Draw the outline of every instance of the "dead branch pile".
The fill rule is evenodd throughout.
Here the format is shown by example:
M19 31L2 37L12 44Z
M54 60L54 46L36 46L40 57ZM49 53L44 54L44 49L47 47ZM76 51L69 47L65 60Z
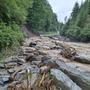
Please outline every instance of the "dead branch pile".
M66 45L63 41L63 43L57 42L55 42L55 44L61 46L62 47L62 51L60 53L62 56L69 59L75 56L76 54L76 49L72 47L67 44Z
M68 47L64 47L60 54L64 57L66 58L70 58L69 59L76 55L76 51L75 48L71 47L66 48Z

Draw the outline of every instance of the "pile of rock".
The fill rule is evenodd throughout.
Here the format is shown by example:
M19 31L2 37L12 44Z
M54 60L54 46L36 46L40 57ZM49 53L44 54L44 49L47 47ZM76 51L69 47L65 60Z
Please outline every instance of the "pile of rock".
M9 90L44 90L89 90L90 88L90 75L89 73L82 70L82 71L77 68L78 67L73 67L67 64L62 60L60 59L56 59L50 56L47 51L58 50L62 51L62 50L66 49L63 44L59 44L51 40L45 42L44 43L42 39L32 41L33 39L26 45L25 46L21 46L22 51L19 54L19 55L11 57L7 60L3 61L0 65L0 84L3 88L4 86ZM76 54L76 51L72 53L75 54ZM52 44L52 45L50 44L51 42ZM68 54L70 54L69 52ZM7 88L6 86L7 84ZM3 90L5 90L4 88Z

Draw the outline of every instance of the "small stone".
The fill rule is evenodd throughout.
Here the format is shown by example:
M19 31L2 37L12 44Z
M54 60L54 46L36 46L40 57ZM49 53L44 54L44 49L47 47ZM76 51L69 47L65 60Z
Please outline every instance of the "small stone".
M31 62L33 60L31 58L35 57L34 56L34 54L32 53L28 55L25 59L28 63L28 61Z
M57 88L61 88L61 90L83 90L75 83L66 75L61 71L57 69L51 69L51 76L52 74L55 78L55 81Z
M47 73L50 69L50 67L48 66L42 66L40 69L40 73Z
M58 68L59 67L55 62L53 59L48 59L50 60L45 60L40 63L39 67L45 65L49 66L51 68Z
M0 69L4 69L4 67L5 69L4 64L0 64Z
M34 65L38 65L42 62L40 61L32 61L31 63Z
M47 52L46 52L42 50L38 50L40 56L41 55L47 55Z
M43 61L47 60L53 58L47 55L45 55L40 59Z
M37 45L36 42L31 42L29 45L29 47L35 47Z
M39 72L39 68L35 65L31 65L31 67L29 67L30 71L33 73L38 73Z
M3 85L5 85L8 81L9 83L10 77L10 75L0 75L0 84Z
M43 49L48 50L50 50L50 47L46 46L43 46Z
M12 74L16 71L13 69L9 69L8 72L10 74Z

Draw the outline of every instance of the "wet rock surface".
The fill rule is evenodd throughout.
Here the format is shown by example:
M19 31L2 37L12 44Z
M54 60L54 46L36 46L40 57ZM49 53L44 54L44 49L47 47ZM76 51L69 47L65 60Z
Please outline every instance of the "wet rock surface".
M76 55L80 53L82 52L78 52L76 46L74 47L75 49L73 53L72 48L69 48L66 47L71 47L75 45L70 46L68 41L67 44L62 42L63 41L59 41L57 37L53 39L54 38L42 37L33 37L29 39L28 39L25 41L23 46L21 46L21 52L16 56L12 56L1 62L0 67L0 90L15 90L13 89L20 90L90 90L90 67L89 58L87 59L85 53L85 57L83 54L83 60L81 57L76 59ZM63 56L64 54L70 56L70 58L64 57ZM61 55L62 50L64 50L63 55ZM71 52L66 50L71 50ZM87 63L87 61L88 62L88 66ZM66 53L69 52L68 54ZM86 64L84 64L85 62ZM54 79L53 77L54 75Z
M68 66L62 61L57 60L56 62L59 66L59 69L69 76L72 80L78 84L83 90L89 90L90 88L90 74L89 74L85 72L80 71L75 68L73 68L69 66Z
M77 85L75 84L77 83L75 83L66 75L61 71L57 69L51 69L51 74L55 77L56 81L55 79L56 83L57 88L58 86L58 90L60 90L61 87L61 90L83 90Z
M78 55L76 56L75 56L74 60L78 62L83 63L90 64L90 55Z

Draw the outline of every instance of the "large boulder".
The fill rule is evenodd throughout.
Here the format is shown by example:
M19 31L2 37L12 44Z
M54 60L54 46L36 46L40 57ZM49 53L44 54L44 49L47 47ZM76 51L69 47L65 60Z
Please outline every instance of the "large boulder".
M77 83L75 83L66 75L61 71L57 69L51 69L51 76L52 74L55 78L55 80L54 80L58 89L59 90L60 90L61 87L61 90L83 90L77 85L75 84Z
M64 72L66 74L78 85L84 90L90 90L90 74L85 72L80 71L76 68L73 68L67 65L62 61L58 60L55 60L55 61L58 65L60 70Z

